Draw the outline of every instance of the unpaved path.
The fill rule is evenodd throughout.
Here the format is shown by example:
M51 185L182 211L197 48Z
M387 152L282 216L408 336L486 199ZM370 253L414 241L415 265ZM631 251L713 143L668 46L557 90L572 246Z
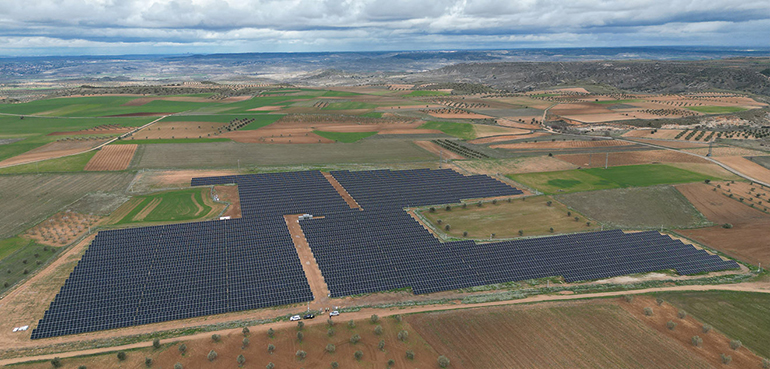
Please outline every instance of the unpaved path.
M309 283L314 299L307 307L316 310L322 310L332 305L329 301L330 292L302 229L298 221L299 215L285 215L284 217L290 234L293 241L305 274Z
M524 299L472 304L450 304L412 307L383 309L379 308L366 308L356 312L344 313L337 319L352 320L360 320L369 318L372 314L376 314L381 318L394 315L460 309L465 309L492 306L498 306L524 304L553 301L566 301L579 299L598 298L658 292L685 291L728 291L770 293L770 283L763 283L754 282L729 285L702 285L655 288L627 291L606 292L574 295L541 295L529 297ZM49 360L55 357L63 358L112 352L152 346L152 342L147 341L127 345L92 349L28 357L0 360L0 365L6 365L35 360ZM278 329L288 329L297 325L296 323L288 321L258 325L249 328L252 335L266 332L269 328ZM227 335L232 334L238 334L242 328L236 328L213 332L207 332L181 337L174 341L202 339L207 339L213 334ZM326 319L304 320L306 325L326 324Z

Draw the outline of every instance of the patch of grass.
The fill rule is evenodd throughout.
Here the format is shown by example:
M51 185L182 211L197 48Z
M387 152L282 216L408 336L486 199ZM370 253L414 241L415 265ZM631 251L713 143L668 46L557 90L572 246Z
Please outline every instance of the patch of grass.
M382 118L383 113L381 112L369 112L367 113L359 115L362 117L377 118Z
M286 114L265 114L263 115L253 115L248 117L255 120L241 129L242 130L255 130L266 126L276 122Z
M326 91L320 96L329 97L337 97L356 96L361 95L363 94L353 92L343 91Z
M164 112L173 113L196 109L208 105L221 105L222 103L214 101L208 102L195 102L155 100L141 106L122 106L126 103L137 98L133 96L89 96L91 97L59 98L40 100L25 103L0 106L0 112L14 114L30 115L35 114L47 116L74 117L94 117L127 114L147 112L148 113L159 113Z
M378 106L370 103L348 101L350 102L343 102L331 103L327 106L321 110L345 110L368 109L372 109Z
M228 138L181 138L179 139L128 139L118 140L110 144L112 145L127 144L138 144L142 145L147 144L176 144L199 143L224 142L228 142L232 141Z
M169 116L161 120L161 122L201 122L224 123L228 123L235 119L250 118L253 116L244 114L238 115L223 114L221 115L179 115Z
M585 217L575 211L568 215L569 210L562 204L548 196L536 196L523 199L514 199L510 202L498 200L497 204L485 203L480 207L473 203L469 203L465 209L460 206L453 206L449 212L443 208L436 208L435 212L425 211L420 213L437 228L451 236L459 238L463 238L463 232L468 232L468 238L489 238L493 232L497 238L510 238L519 237L518 231L522 230L525 236L546 235L558 233L568 233L595 230L597 224L587 228ZM448 223L451 227L448 232L443 229ZM577 222L573 219L578 215L581 221ZM551 228L555 229L553 233L549 232ZM438 224L439 218L443 223ZM546 204L550 201L551 205Z
M17 236L13 238L0 241L0 253L5 254L0 261L0 293L4 292L19 281L26 278L39 268L47 263L50 258L57 254L60 248L48 246L48 251L44 251L44 246L26 238ZM7 282L9 287L4 287Z
M770 329L770 294L760 293L721 291L706 291L702 292L676 292L657 294L667 302L677 306L703 322L711 325L731 339L738 339L747 347L762 357L770 357Z
M98 151L94 150L88 152L66 157L47 160L39 162L3 168L0 168L0 174L15 174L38 173L43 173L76 172L83 171L86 165L96 153Z
M335 132L317 131L313 131L313 133L325 138L336 141L346 143L351 143L377 134L377 132Z
M477 137L476 136L473 124L468 123L443 122L435 121L430 121L420 126L421 129L430 129L439 130L449 135L465 140L471 140Z
M443 96L448 95L451 93L444 91L443 91L421 90L415 90L404 96L409 97L435 96Z
M203 196L208 196L208 188L197 188L187 190L171 191L137 197L142 200L138 205L131 210L127 215L115 223L116 225L124 224L139 223L179 221L201 219L211 212L211 207L204 203Z
M636 165L611 167L607 169L597 168L564 171L537 173L515 174L508 175L509 178L535 188L547 194L566 193L628 187L644 187L663 184L685 183L702 181L706 179L715 179L713 177L661 164L650 164L646 165Z
M685 107L688 109L698 112L706 114L718 114L731 113L743 111L748 110L748 109L740 107L728 106L696 106L692 107Z

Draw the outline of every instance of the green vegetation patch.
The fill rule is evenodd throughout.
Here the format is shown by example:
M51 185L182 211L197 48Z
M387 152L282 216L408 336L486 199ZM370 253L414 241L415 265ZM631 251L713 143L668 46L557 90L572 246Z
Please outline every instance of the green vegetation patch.
M359 115L362 117L375 118L382 118L383 114L382 112L370 112Z
M435 96L443 96L448 95L451 93L444 91L422 90L415 90L410 93L403 96L410 97Z
M46 264L50 258L54 256L60 248L40 245L32 240L21 237L15 237L0 241L0 283L0 293L3 293L15 284L33 274L35 270Z
M706 114L718 114L731 113L743 111L748 110L748 109L742 107L726 106L695 106L693 107L687 107L687 109Z
M176 144L199 143L226 142L232 141L228 138L181 138L179 139L130 139L118 140L112 143L113 145L126 144Z
M14 114L29 115L33 114L47 116L72 117L93 117L117 115L140 113L175 113L199 108L208 105L221 105L222 103L214 101L206 102L173 101L155 100L142 105L132 106L123 105L138 98L134 96L92 96L90 97L59 98L40 100L19 104L0 106L0 112Z
M144 223L149 222L160 222L179 221L201 219L210 213L212 208L204 203L203 196L208 196L209 189L205 188L192 189L164 192L150 195L140 196L141 202L130 211L121 219L116 224Z
M351 143L377 134L377 132L335 132L317 131L313 131L313 133L325 138L339 142L347 143Z
M356 96L361 95L363 94L353 92L343 91L326 91L320 96L329 97L337 97Z
M442 122L436 121L430 121L420 126L421 129L430 129L439 130L449 135L466 140L471 140L477 137L473 125L469 123Z
M747 347L762 357L770 357L770 306L770 294L760 293L721 291L706 291L702 292L680 292L662 293L657 296L687 312L699 320L712 326L730 338L739 340Z
M98 151L95 150L83 153L66 157L47 160L35 163L26 164L3 168L0 168L0 174L16 174L39 173L47 173L76 172L83 171L86 165L96 153Z
M563 171L536 173L514 174L508 175L509 178L549 194L578 192L616 188L637 187L644 187L663 184L685 183L701 181L708 179L717 179L712 177L682 169L660 164L649 164L647 165L636 165L611 167L607 169L597 168Z
M663 226L670 228L676 228L700 226L710 224L677 189L671 186L653 186L651 187L642 187L624 188L568 194L557 197L559 201L595 220L618 227L631 228L657 228Z
M359 102L349 101L347 102L341 102L331 103L327 106L321 110L347 110L368 109L373 109L378 106L370 103Z

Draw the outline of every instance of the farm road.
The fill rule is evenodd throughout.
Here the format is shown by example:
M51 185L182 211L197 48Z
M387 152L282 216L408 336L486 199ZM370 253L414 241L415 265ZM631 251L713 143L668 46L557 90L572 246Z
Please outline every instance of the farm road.
M751 282L731 285L707 285L681 286L624 291L606 292L575 295L539 295L523 299L473 304L420 306L415 307L386 309L378 308L366 308L356 312L342 314L340 319L349 320L360 320L369 318L373 313L381 317L404 314L495 306L513 305L555 301L562 301L608 297L659 292L684 291L725 291L770 293L770 283L764 282ZM55 357L65 358L70 357L106 353L152 346L152 341L126 345L35 356L0 360L0 365L5 365L36 360L49 360ZM281 322L273 323L250 327L251 334L264 333L270 328L277 329L289 329L297 324L289 321ZM206 332L188 336L179 337L179 340L207 339L213 334L227 335L240 333L241 328L237 328L213 332ZM327 324L323 318L315 320L305 321L306 325Z

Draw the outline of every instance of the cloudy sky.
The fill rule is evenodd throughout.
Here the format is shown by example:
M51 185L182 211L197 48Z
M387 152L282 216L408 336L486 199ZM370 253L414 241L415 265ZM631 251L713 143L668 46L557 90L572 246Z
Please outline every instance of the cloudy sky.
M383 50L479 49L498 48L693 45L703 46L770 47L770 1L680 0L350 0L343 1L315 0L0 0L0 55L157 54L180 53L348 51Z

